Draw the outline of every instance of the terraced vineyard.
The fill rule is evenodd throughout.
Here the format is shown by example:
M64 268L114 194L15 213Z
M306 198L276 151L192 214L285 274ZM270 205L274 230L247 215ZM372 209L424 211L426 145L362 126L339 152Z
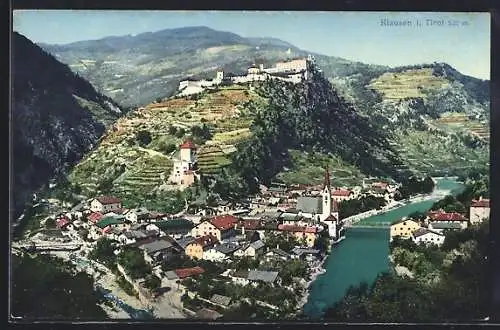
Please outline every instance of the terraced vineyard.
M206 175L215 174L221 168L230 164L231 164L229 157L225 154L220 146L216 145L205 145L199 149L197 157L199 169L201 173Z
M149 156L144 155L135 162L131 168L114 182L113 191L117 196L143 194L154 191L159 186L166 183L172 167L173 165L172 161L166 156Z
M478 166L483 167L489 162L489 148L486 147L474 149L466 148L458 139L451 136L446 136L426 131L406 131L404 132L399 132L394 136L397 139L396 148L406 161L410 167L422 173L434 173L441 170L446 171L450 169L456 170L473 168Z
M445 78L432 75L432 68L425 68L421 69L409 70L397 73L388 72L373 80L367 87L376 91L383 95L384 99L395 100L410 98L425 97L427 92L433 90L437 90L447 86L450 83Z
M476 120L472 120L468 118L466 114L458 113L446 113L440 118L432 122L433 125L442 129L454 131L466 131L471 133L479 137L488 142L490 135L489 126L485 123Z
M112 193L122 198L147 195L156 191L159 186L173 188L166 185L173 163L172 158L178 152L164 153L165 146L170 145L178 146L189 135L191 126L207 123L215 126L212 139L199 148L197 155L200 171L205 174L215 173L221 168L230 164L229 154L235 151L235 145L251 136L249 128L252 120L245 107L248 101L259 97L245 86L232 86L214 91L204 93L195 98L172 98L159 103L153 103L116 121L101 140L99 147L79 163L70 174L70 181L77 183L89 194L95 194L104 181L110 183ZM151 136L151 142L142 147L138 146L137 133L146 130ZM186 133L182 138L179 134L169 135L170 126L184 129Z

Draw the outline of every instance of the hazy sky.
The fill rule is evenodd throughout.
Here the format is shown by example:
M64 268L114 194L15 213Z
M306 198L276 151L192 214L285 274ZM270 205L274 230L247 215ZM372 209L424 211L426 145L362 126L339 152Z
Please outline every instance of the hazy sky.
M83 40L98 39L106 36L134 34L188 26L205 26L218 30L233 32L244 37L274 37L287 41L304 50L368 63L393 66L436 62L446 62L465 74L488 80L490 76L490 13L395 13L373 12L277 12L209 11L151 11L25 10L14 12L13 28L35 42L60 44ZM409 21L411 26L382 26L383 19ZM444 25L428 25L430 20L443 21ZM448 20L457 20L459 26L449 26Z

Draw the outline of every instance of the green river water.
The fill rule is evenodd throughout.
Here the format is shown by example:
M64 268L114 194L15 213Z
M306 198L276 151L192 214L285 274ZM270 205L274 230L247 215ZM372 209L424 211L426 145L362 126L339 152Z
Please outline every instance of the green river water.
M324 266L326 273L319 276L311 285L308 301L304 306L304 313L308 316L314 318L321 317L325 310L343 297L350 285L357 285L364 281L369 284L373 283L380 272L389 271L389 229L381 227L367 228L356 228L355 226L346 230L346 239L333 248ZM437 199L412 203L392 210L385 213L369 217L360 221L359 224L367 225L382 222L391 222L417 211L424 212L428 210ZM438 179L436 189L449 191L454 195L458 194L464 188L462 184L452 179Z

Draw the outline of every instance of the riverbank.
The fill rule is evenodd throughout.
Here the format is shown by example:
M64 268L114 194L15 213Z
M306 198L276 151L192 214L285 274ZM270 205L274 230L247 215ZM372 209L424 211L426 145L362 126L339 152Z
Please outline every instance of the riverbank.
M304 305L307 303L309 297L310 291L311 286L317 278L320 275L324 274L326 271L323 267L331 252L331 250L326 254L325 255L320 262L318 266L312 268L313 272L311 274L309 281L306 282L304 286L304 291L300 299L297 304L297 308L298 310L302 310ZM333 242L332 244L332 250L333 248Z
M364 282L370 285L374 282L379 274L393 269L394 271L406 276L410 276L409 272L401 267L395 268L389 260L390 252L389 245L390 231L382 226L378 227L379 224L386 224L408 216L415 212L426 213L434 203L434 199L439 199L449 194L458 194L464 185L453 180L438 180L435 190L431 194L414 196L407 200L405 204L381 215L381 210L377 210L380 215L374 215L363 220L364 226L358 228L354 226L347 231L347 237L330 256L324 266L327 271L323 276L318 276L311 285L307 296L308 301L303 307L303 315L312 318L321 318L327 309L343 298L349 287L358 285ZM373 230L367 226L374 224Z
M409 204L423 202L430 200L437 199L445 196L451 192L450 190L435 190L430 194L419 194L407 199L399 201L393 201L380 209L374 209L361 213L342 219L342 222L362 220L370 217L386 213L387 212Z

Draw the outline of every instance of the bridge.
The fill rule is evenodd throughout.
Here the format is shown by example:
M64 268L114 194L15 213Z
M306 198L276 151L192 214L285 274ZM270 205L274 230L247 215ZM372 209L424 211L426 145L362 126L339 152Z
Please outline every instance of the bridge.
M373 223L357 224L357 222L354 222L348 221L344 223L343 227L346 228L390 228L392 222L379 222Z
M12 246L13 249L21 250L44 251L74 251L78 250L82 247L82 243L63 243L41 242L27 242L23 243L13 243Z

